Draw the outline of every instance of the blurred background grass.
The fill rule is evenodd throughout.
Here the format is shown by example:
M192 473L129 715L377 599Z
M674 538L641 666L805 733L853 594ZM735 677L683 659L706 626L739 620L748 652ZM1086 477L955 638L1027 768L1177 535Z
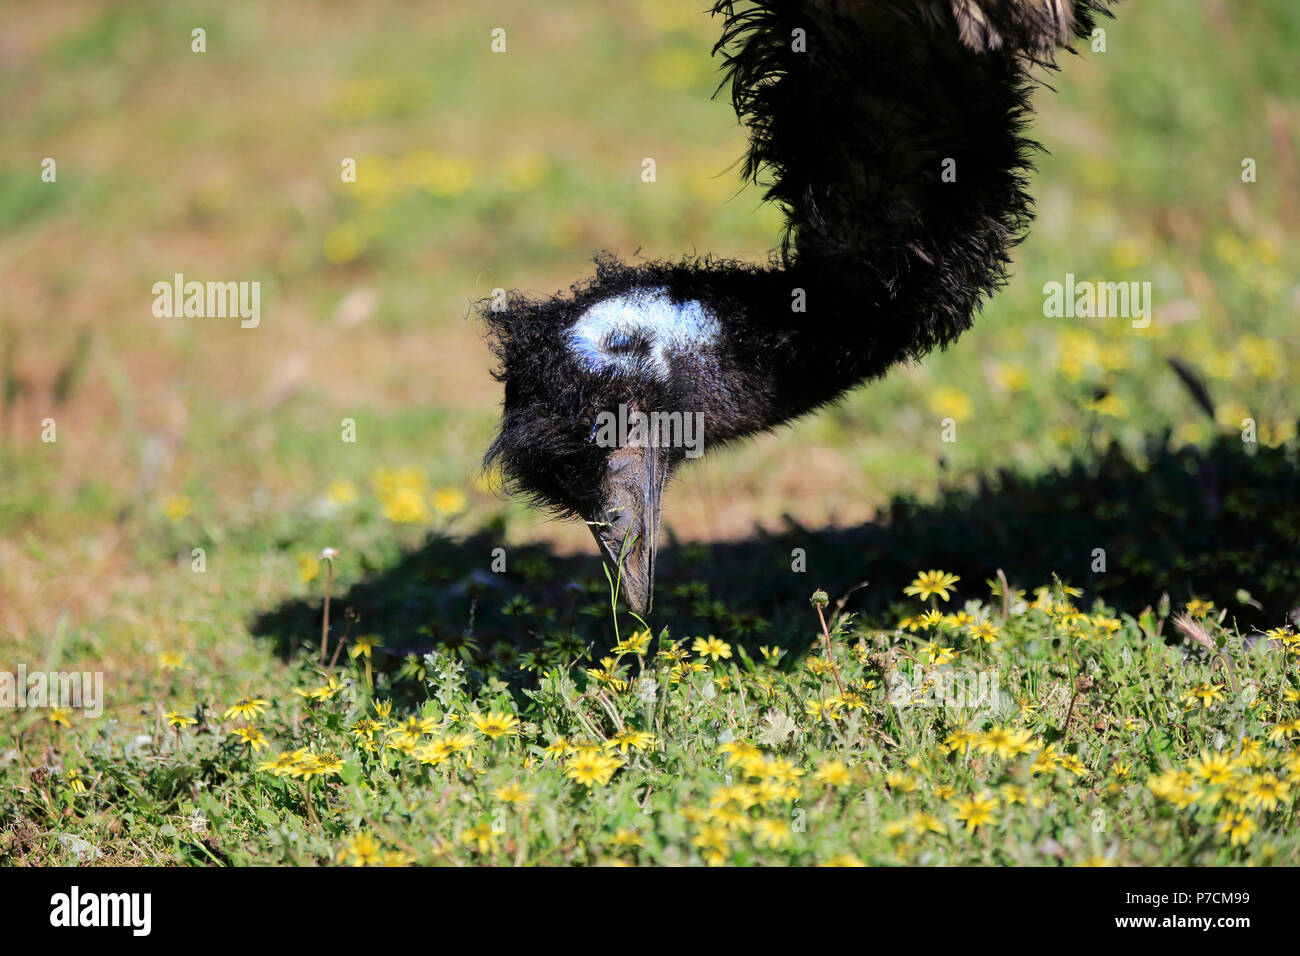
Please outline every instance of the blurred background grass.
M780 218L734 175L745 142L725 99L714 101L713 25L696 2L475 3L14 3L0 11L0 341L4 394L0 474L0 640L53 654L101 658L199 642L228 657L249 651L244 622L253 610L306 587L296 560L328 544L366 555L344 574L381 564L431 526L588 552L585 529L552 523L497 497L475 468L495 421L500 392L468 304L499 286L552 292L587 274L595 250L666 257L696 251L759 259L777 242ZM685 472L666 500L666 524L678 539L733 540L788 513L809 527L865 520L898 492L925 497L1003 467L1032 476L1116 440L1139 457L1144 437L1168 429L1175 445L1207 443L1254 417L1264 445L1295 444L1300 181L1299 6L1291 2L1188 2L1125 3L1106 28L1106 52L1071 58L1039 97L1038 225L1019 251L1013 281L958 346L890 378L796 428L720 454ZM1144 332L1123 319L1044 319L1042 286L1069 273L1083 279L1153 282L1156 321ZM246 331L233 319L155 319L151 285L180 272L188 279L261 281L262 325ZM408 523L390 521L372 497L378 470L406 466L467 500ZM1167 368L1176 356L1203 374L1218 408L1211 423ZM958 442L938 441L943 417L958 420ZM189 573L194 547L207 550L207 574ZM339 181L343 158L357 159L357 183ZM657 183L640 181L642 158L656 158ZM57 420L57 443L39 441L43 418ZM57 160L57 183L40 181L42 158ZM493 28L506 28L507 53L490 52ZM342 419L356 420L357 443L339 441ZM205 28L207 53L190 52L193 28ZM1258 182L1241 182L1244 157L1256 160Z

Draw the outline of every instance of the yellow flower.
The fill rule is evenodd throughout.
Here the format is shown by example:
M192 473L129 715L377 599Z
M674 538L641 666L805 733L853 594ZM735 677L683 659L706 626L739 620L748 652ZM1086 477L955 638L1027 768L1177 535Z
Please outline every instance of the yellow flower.
M418 468L413 465L395 469L383 468L377 470L371 478L377 496L382 500L389 498L399 491L412 491L419 495L423 496L427 483L426 475Z
M355 659L362 656L369 660L372 655L372 650L381 644L378 635L364 635L357 637L348 652L351 659Z
M711 635L707 639L698 637L694 641L692 647L693 652L703 657L709 657L714 661L731 658L732 654L731 645Z
M840 705L838 698L833 697L823 701L809 699L805 704L805 709L808 714L819 719L834 720L837 716L836 712Z
M463 511L467 504L466 496L460 490L450 487L445 487L435 490L430 500L435 512L444 516L457 514Z
M853 854L846 852L831 858L819 865L823 867L865 867L866 864L859 858Z
M304 752L294 769L289 773L296 777L304 777L308 778L317 775L331 775L340 772L344 765L342 759L337 755L333 753L314 754L309 752Z
M354 835L337 855L339 863L346 862L353 866L375 865L380 861L382 848L378 841L367 831L361 831Z
M463 754L468 762L473 738L467 733L436 738L414 750L414 754L423 763L437 765L458 754ZM408 746L414 747L414 738L405 737L396 740L389 745L399 749L397 743L404 740Z
M165 517L174 524L179 522L193 513L193 505L191 499L184 495L177 495L166 498L162 503L161 509Z
M1058 767L1063 766L1064 756L1056 750L1056 744L1049 744L1039 752L1031 766L1031 773L1035 775L1051 773Z
M367 240L360 227L355 222L343 222L330 229L322 239L322 252L327 261L334 265L343 265L356 259L364 251Z
M698 833L692 840L693 845L702 851L702 855L706 863L710 865L720 865L725 861L731 835L726 827L713 824L708 824L701 827Z
M958 422L968 420L973 412L973 404L968 396L964 392L948 386L942 386L930 394L928 402L931 411L942 418L950 418Z
M504 735L517 733L518 719L512 715L497 711L492 711L486 716L478 714L471 715L470 720L480 732L494 740Z
M1244 813L1228 811L1220 817L1217 826L1218 831L1229 836L1231 846L1244 845L1250 841L1257 826L1253 820Z
M346 505L358 500L358 490L351 481L339 480L330 483L326 492L327 499L334 505Z
M396 523L421 524L428 520L428 512L423 499L419 494L408 488L399 488L384 503L383 514L387 519Z
M49 723L66 727L71 728L70 712L68 708L58 707L51 707L45 718Z
M827 759L821 763L810 779L816 783L832 787L840 787L848 784L851 780L851 772L842 762L832 759Z
M973 639L983 641L989 644L995 643L999 633L999 629L994 625L986 621L979 621L970 627L970 634Z
M432 734L436 728L436 721L430 717L418 717L413 715L404 722L388 729L386 733L390 737L403 738L414 742L423 736Z
M1249 807L1259 807L1266 810L1274 810L1279 803L1286 801L1292 788L1290 782L1279 780L1274 774L1269 773L1250 778L1242 785L1245 791L1245 804Z
M302 759L308 752L304 749L282 753L262 762L257 765L257 770L270 772L277 776L283 776L294 772Z
M613 649L614 653L621 655L627 654L638 655L643 655L649 648L652 636L648 629L643 629L635 632L617 643Z
M1189 772L1172 769L1165 772L1148 778L1147 785L1154 795L1170 802L1183 810L1199 799L1203 791L1195 788L1195 780Z
M1111 248L1110 257L1112 262L1120 271L1131 271L1141 264L1145 255L1144 245L1138 240L1131 238L1118 240Z
M918 836L930 831L943 836L947 831L946 826L937 818L927 813L917 811L910 815L907 819L907 824Z
M999 793L1004 804L1008 806L1021 805L1026 805L1028 801L1028 792L1025 787L1010 783L999 786Z
M1073 754L1064 754L1059 759L1059 765L1068 772L1077 776L1082 776L1088 773L1086 768L1078 757Z
M569 762L565 772L566 776L590 788L597 784L603 786L607 784L615 771L623 764L618 758L587 750L575 755Z
M764 779L755 784L755 794L759 802L765 804L776 802L790 803L800 797L800 788L796 782L783 781L775 779Z
M1035 743L1031 733L1027 731L1017 730L1002 726L995 726L977 739L976 746L980 753L997 756L1004 760L1010 760L1022 754L1027 754L1039 749L1039 745Z
M317 578L319 574L319 561L315 555L305 554L301 554L296 557L299 578L302 583L309 583Z
M998 799L986 791L977 796L957 801L955 805L957 819L965 822L968 831L972 831L987 823L993 822L998 805Z
M269 746L265 736L262 731L254 728L244 727L240 727L234 729L231 733L241 738L251 749L255 753Z
M629 828L620 828L610 839L610 844L616 846L623 847L644 848L646 845L646 841L637 830Z
M1123 627L1122 622L1117 619L1100 615L1095 615L1090 621L1100 634L1104 636L1110 635L1118 632Z
M159 667L164 671L176 670L184 667L186 662L185 656L176 652L167 651L160 654L157 659Z
M626 754L629 747L638 750L645 750L655 743L655 736L648 732L626 729L615 734L603 744L608 749L616 748L622 753Z
M787 845L792 841L792 830L788 821L780 819L761 819L756 822L754 829L756 841L761 845L775 848Z
M241 718L245 720L250 720L261 715L269 705L269 701L260 698L242 697L234 702L224 713L224 719Z
M958 730L949 735L943 742L943 747L949 752L958 752L963 756L967 754L971 748L981 740L982 735L963 730Z
M1088 368L1099 366L1101 361L1100 350L1096 339L1090 332L1079 330L1068 330L1060 336L1058 364L1063 374L1071 381L1078 381L1083 378Z
M1250 767L1260 765L1266 761L1262 743L1256 740L1245 740L1241 742L1240 750L1235 762L1240 767Z
M904 594L918 596L923 600L927 599L932 596L937 596L945 602L949 600L951 591L956 582L961 579L957 576L940 570L932 570L919 573L916 579L904 589Z
M461 836L461 842L476 847L479 853L486 854L495 850L497 846L498 836L492 825L487 822L481 822L464 831Z
M558 758L562 757L575 749L571 743L564 737L558 737L553 741L544 749L544 753L549 757Z
M1210 684L1206 682L1200 682L1190 691L1181 697L1190 707L1199 700L1202 707L1209 708L1211 704L1224 699L1223 684Z
M1292 735L1300 733L1300 718L1292 718L1294 719L1280 722L1268 730L1267 738L1272 742L1279 742Z
M84 780L79 772L75 769L71 769L66 772L66 780L71 789L76 793L81 793L86 792L86 788Z
M734 740L719 747L718 752L727 756L726 766L730 768L749 764L755 761L762 761L763 757L762 753L755 745L743 740Z
M941 666L957 658L960 654L954 648L943 646L934 642L929 642L920 649L926 655L928 663L935 666ZM930 614L939 614L931 610Z
M1104 397L1092 400L1084 405L1085 410L1094 412L1100 415L1123 419L1127 414L1127 408L1122 400L1112 393L1108 393Z
M911 630L922 629L929 630L939 628L942 624L945 616L937 610L930 609L914 618L914 627L908 628Z
M175 711L165 714L165 719L170 726L179 729L189 725L193 725L197 723L196 719L184 715Z
M904 772L898 771L891 771L884 778L886 785L893 791L900 793L909 793L914 792L917 788L917 784L914 778Z
M512 783L494 790L492 794L495 798L516 808L524 808L534 802L535 795Z
M309 690L305 690L301 688L295 688L294 693L311 700L331 700L343 686L335 677L329 676L325 685Z
M441 156L433 156L413 179L414 184L422 187L438 197L449 197L461 194L470 189L473 184L474 168L469 160L461 157Z
M994 369L994 378L998 385L1006 391L1012 393L1027 390L1030 384L1030 377L1027 371L1020 367L1008 365L1000 365Z

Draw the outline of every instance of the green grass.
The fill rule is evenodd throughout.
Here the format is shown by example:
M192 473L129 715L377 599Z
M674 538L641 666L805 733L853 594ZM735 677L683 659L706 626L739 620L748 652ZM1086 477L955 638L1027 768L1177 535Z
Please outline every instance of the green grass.
M201 652L160 659L140 690L160 706L127 732L113 721L64 727L32 713L8 735L5 848L16 863L211 863L780 864L848 863L1145 865L1294 862L1300 855L1294 817L1300 757L1290 746L1300 731L1295 634L1243 645L1212 608L1197 607L1182 628L1203 637L1188 653L1159 639L1173 629L1166 606L1133 618L1097 605L1084 612L1059 582L1030 596L1010 591L960 602L933 595L889 631L833 618L835 662L774 639L755 654L728 642L624 630L624 642L594 661L588 639L608 623L593 615L584 630L545 631L546 612L519 600L512 613L537 640L525 654L505 641L488 648L471 627L396 665L354 633L335 666L321 666L308 639L290 666L244 674L238 690L252 709L235 713L231 664ZM196 648L216 644L214 630L198 625ZM50 764L27 765L40 753L58 755Z
M476 474L500 398L467 304L497 286L554 291L587 273L593 251L672 257L693 250L760 259L777 240L779 221L730 169L744 142L705 57L715 28L690 5L499 2L484 6L167 4L52 7L38 15L0 14L17 66L0 77L0 282L0 669L103 671L107 702L102 718L17 710L0 719L0 859L24 863L109 862L333 862L363 833L419 862L824 862L849 854L865 862L1297 863L1295 749L1282 725L1298 717L1296 648L1265 639L1300 602L1297 417L1290 371L1300 359L1300 187L1295 5L1124 4L1107 28L1107 51L1070 59L1039 98L1038 223L1018 250L1014 278L962 341L802 424L688 467L668 494L652 650L605 667L615 637L607 587L585 528L547 523ZM962 577L944 611L991 619L999 640L986 646L950 620L934 637L961 655L947 667L1000 680L1001 708L891 704L888 687L927 635L899 625L923 609L902 588L929 567ZM262 281L263 326L152 318L149 288L171 274ZM1065 276L1153 283L1156 321L1144 331L1123 320L1045 319L1042 287ZM542 753L557 737L598 745L625 727L654 739L592 788L565 775L575 759ZM332 594L333 639L375 635L370 671L345 651L327 674L315 663L324 584L311 557L327 546L342 550ZM840 693L822 660L812 590L842 594L861 581L835 634L838 671L854 701L816 717L808 708ZM416 715L433 721L425 741L467 733L468 752L434 766L384 744L388 729ZM944 751L951 734L1001 727L1030 735L1020 756ZM255 769L270 753L337 753L343 767L302 781ZM224 712L244 695L270 702L254 721L270 749L250 756ZM1180 635L1171 616L1204 600L1216 605L1202 620L1223 658ZM999 568L1016 588L1054 587L1051 613L989 595ZM1202 767L1203 752L1229 754L1233 766L1184 793L1166 774ZM411 673L427 652L463 664L464 676L431 685ZM394 707L371 752L351 730L380 699ZM956 809L987 789L999 802L990 821L968 832ZM470 720L497 710L518 717L517 732L492 742ZM1208 416L1169 368L1175 358L1204 380L1214 409ZM673 683L663 653L676 641L702 668ZM403 522L384 469L415 468ZM1257 828L1236 846L1218 819L1238 805ZM689 648L711 634L731 645L731 659L702 661ZM764 758L730 766L720 746L751 742ZM493 792L516 783L535 798L515 809ZM1291 785L1274 808L1260 797L1271 774ZM332 676L342 684L328 701L298 696ZM1202 684L1222 687L1207 707L1184 698ZM494 26L508 28L509 53L488 52ZM190 29L207 28L208 53L189 53ZM358 159L358 183L339 182L341 158ZM43 157L58 159L58 183L39 181ZM644 156L657 158L658 183L639 181ZM1048 745L1066 764L1032 771ZM1068 584L1084 619L1057 607ZM1241 182L1242 158L1257 160L1257 182ZM39 441L44 418L57 421L57 443ZM358 442L340 441L342 419L356 420ZM747 804L710 807L719 788ZM957 441L941 441L942 418L956 419ZM200 721L174 732L167 711Z

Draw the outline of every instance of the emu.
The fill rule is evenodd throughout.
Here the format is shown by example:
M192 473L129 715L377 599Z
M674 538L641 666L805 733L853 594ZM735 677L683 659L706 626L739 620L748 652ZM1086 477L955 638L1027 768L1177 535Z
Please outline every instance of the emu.
M596 441L596 422L623 407L639 412L699 415L709 449L773 428L831 403L847 391L954 341L1007 277L1011 251L1032 219L1026 182L1036 144L1025 137L1035 67L1054 68L1057 51L1090 34L1098 15L1108 15L1109 0L721 0L711 12L723 22L718 44L736 115L751 137L743 171L786 216L782 246L761 265L706 256L631 264L598 254L595 276L552 298L510 292L502 310L480 305L505 391L500 429L484 460L499 465L508 488L557 515L587 521L605 561L620 577L629 607L643 614L651 608L663 487L687 456L671 442Z

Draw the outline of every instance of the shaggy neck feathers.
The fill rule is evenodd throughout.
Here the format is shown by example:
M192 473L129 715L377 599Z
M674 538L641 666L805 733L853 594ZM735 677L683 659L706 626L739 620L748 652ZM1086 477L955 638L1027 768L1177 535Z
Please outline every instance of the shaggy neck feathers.
M496 302L482 309L505 387L504 419L487 461L499 462L513 489L564 515L600 513L609 455L590 441L593 416L623 405L643 411L703 411L709 447L794 419L902 362L949 344L971 325L983 302L1005 282L1012 249L1031 220L1026 186L1035 144L1025 137L1034 65L1049 65L1058 46L1088 34L1107 0L721 0L713 8L724 24L719 45L737 116L751 134L744 172L783 210L787 225L780 252L762 266L705 257L627 265L610 256L598 257L596 275L565 294L543 299L512 292L503 311Z

